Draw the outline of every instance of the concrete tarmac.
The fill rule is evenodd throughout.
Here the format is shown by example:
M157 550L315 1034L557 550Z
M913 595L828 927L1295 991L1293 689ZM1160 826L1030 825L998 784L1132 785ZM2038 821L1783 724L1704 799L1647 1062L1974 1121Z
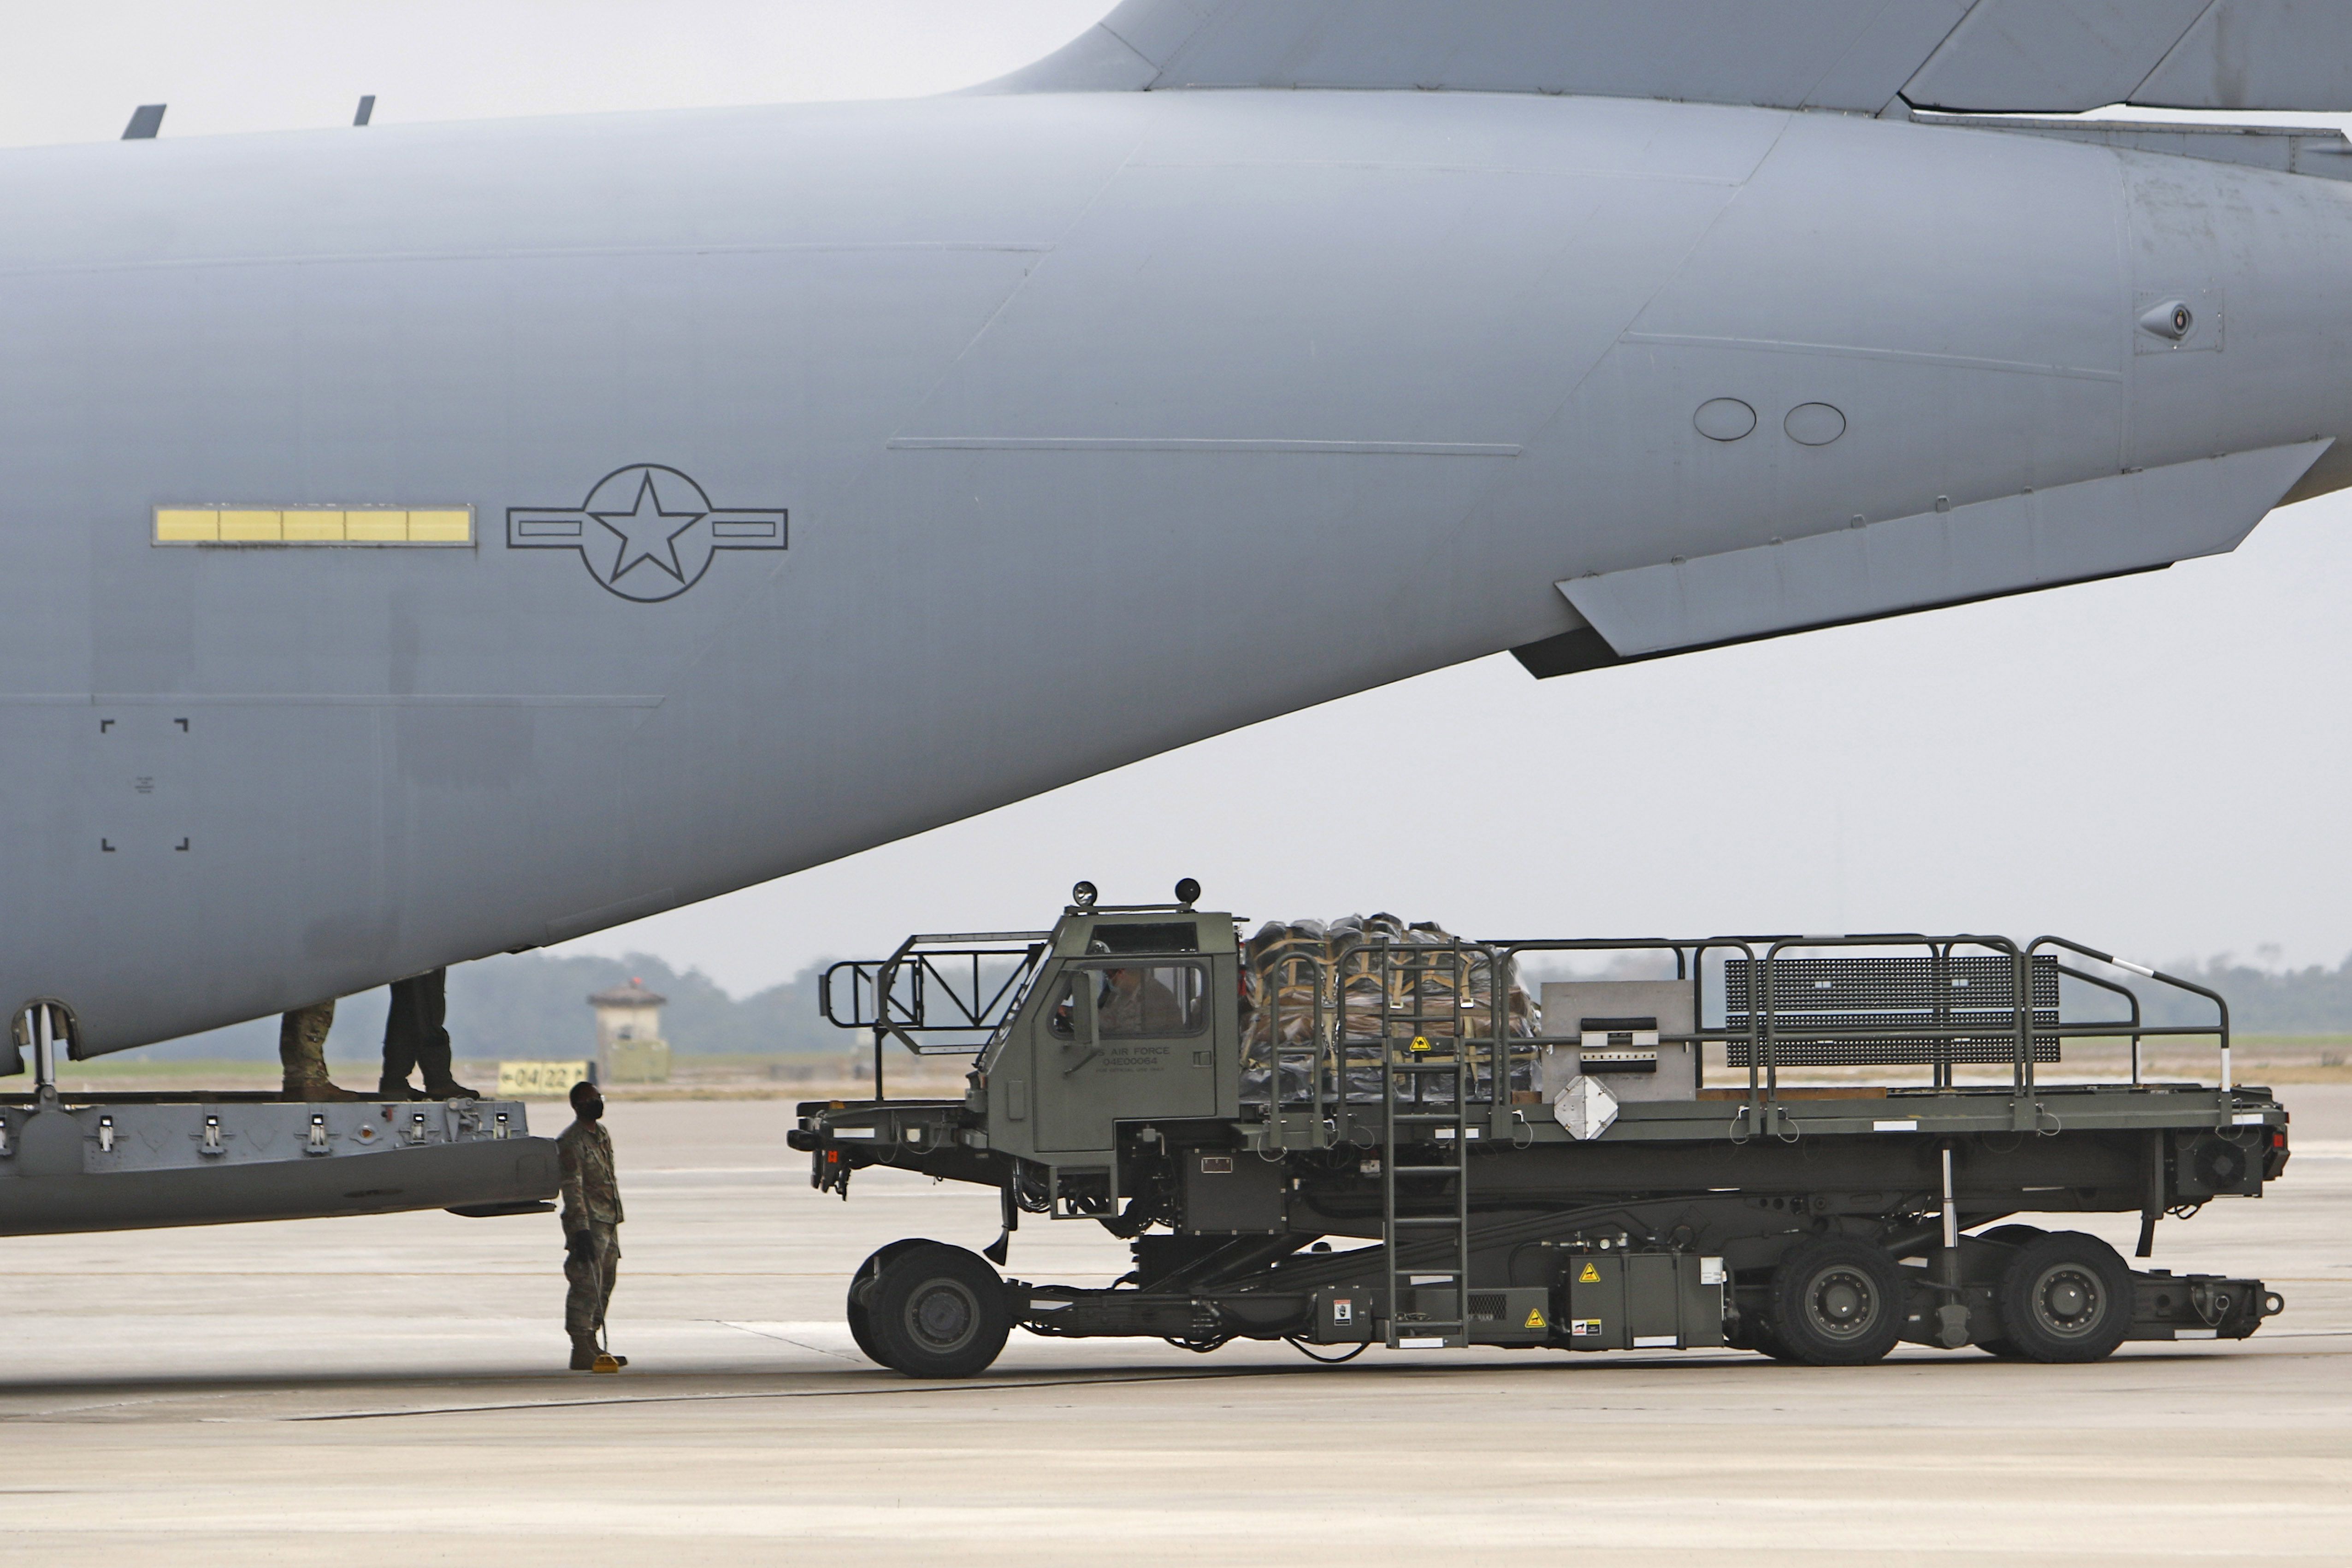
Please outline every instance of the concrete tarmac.
M564 1372L560 1237L551 1216L469 1221L443 1215L0 1241L0 1306L10 1326L0 1372L0 1541L22 1562L636 1563L953 1561L960 1564L1539 1562L1601 1550L1618 1563L1809 1562L1832 1552L1921 1563L2260 1553L2272 1562L2344 1563L2352 1543L2352 1088L2291 1089L2294 1160L2269 1199L2224 1201L2159 1229L2157 1266L2260 1274L2288 1298L2288 1310L2250 1342L2130 1348L2102 1365L2055 1368L1906 1349L1872 1369L1789 1368L1744 1353L1370 1352L1349 1366L1317 1367L1280 1344L1193 1355L1150 1342L1055 1342L1018 1334L993 1373L969 1384L919 1384L867 1364L840 1322L846 1276L875 1246L912 1234L979 1247L995 1235L994 1194L866 1172L845 1202L815 1194L784 1141L789 1101L616 1103L612 1121L629 1216L612 1339L634 1362L619 1377ZM1125 1251L1091 1225L1032 1223L1015 1237L1012 1271L1029 1279L1108 1283ZM2088 1224L2128 1252L2135 1220Z

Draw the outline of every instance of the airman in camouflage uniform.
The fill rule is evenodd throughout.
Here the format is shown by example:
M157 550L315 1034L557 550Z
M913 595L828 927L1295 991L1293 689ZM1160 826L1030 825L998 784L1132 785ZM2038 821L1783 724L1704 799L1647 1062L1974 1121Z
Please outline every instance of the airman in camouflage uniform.
M592 1371L598 1350L598 1336L618 1271L617 1227L624 1218L609 1133L600 1125L605 1106L594 1084L576 1083L569 1096L577 1119L558 1137L562 1185L561 1221L565 1239L567 1294L564 1323L572 1342L571 1370Z
M1183 1032L1187 1026L1184 1011L1173 990L1142 968L1122 968L1108 971L1108 994L1099 1005L1103 1029L1113 1035L1132 1036Z
M287 1013L281 1018L279 1047L283 1078L282 1092L284 1099L313 1102L362 1100L366 1096L339 1088L331 1081L324 1056L324 1046L331 1027L336 1004L331 1000Z

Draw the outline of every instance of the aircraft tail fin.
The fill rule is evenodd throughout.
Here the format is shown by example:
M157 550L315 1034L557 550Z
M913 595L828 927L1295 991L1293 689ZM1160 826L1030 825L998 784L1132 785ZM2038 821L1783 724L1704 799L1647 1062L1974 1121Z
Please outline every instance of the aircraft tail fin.
M2352 6L2336 0L1126 0L1101 23L1063 50L993 85L995 91L1160 90L1197 87L1438 89L1614 96L1878 113L1906 105L1962 111L2074 112L2116 102L2182 109L2352 110Z

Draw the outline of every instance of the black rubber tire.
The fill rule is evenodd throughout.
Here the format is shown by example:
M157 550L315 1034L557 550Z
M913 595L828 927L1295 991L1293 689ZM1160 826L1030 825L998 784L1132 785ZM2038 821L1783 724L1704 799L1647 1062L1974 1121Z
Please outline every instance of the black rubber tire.
M1779 1362L1792 1362L1794 1358L1774 1331L1770 1322L1762 1310L1743 1309L1738 1316L1736 1328L1726 1331L1726 1348L1757 1352Z
M846 1321L853 1340L861 1352L877 1364L887 1367L890 1364L884 1359L884 1352L873 1335L869 1315L865 1308L853 1299L846 1306Z
M1897 1342L1904 1324L1905 1284L1898 1263L1885 1250L1852 1237L1832 1235L1801 1245L1784 1259L1772 1277L1770 1329L1792 1359L1816 1365L1861 1365L1881 1361Z
M1780 1338L1769 1319L1758 1317L1748 1329L1746 1334L1748 1343L1747 1347L1782 1363L1801 1363L1800 1359Z
M2042 1363L2084 1363L2104 1359L2118 1347L2129 1331L2135 1295L2130 1270L2112 1246L2085 1233L2062 1232L2047 1235L2021 1247L2003 1275L1999 1289L2004 1342L2023 1357Z
M2002 1245L2021 1247L2050 1234L2042 1227L2024 1224L2006 1224L1975 1234L1975 1239ZM2029 1360L2016 1345L2004 1337L1973 1342L1973 1347L1997 1359L2007 1360Z
M889 1367L918 1378L958 1378L976 1375L992 1364L1001 1352L1012 1326L1000 1277L984 1259L966 1249L926 1242L886 1260L868 1300L868 1330Z
M2041 1227L2023 1224L2005 1224L1974 1235L1974 1239L2009 1246L2021 1247L2046 1236L2048 1232Z
M845 1301L845 1319L852 1336L859 1350L877 1363L887 1367L891 1365L873 1332L871 1314L868 1303L882 1269L891 1259L919 1247L941 1245L918 1237L892 1242L870 1255L854 1273Z

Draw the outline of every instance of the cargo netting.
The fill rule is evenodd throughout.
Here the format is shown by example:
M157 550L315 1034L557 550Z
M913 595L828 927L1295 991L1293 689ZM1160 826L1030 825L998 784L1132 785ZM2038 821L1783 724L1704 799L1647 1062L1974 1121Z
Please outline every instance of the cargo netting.
M1389 913L1333 921L1268 921L1244 944L1242 1100L1264 1107L1278 1079L1280 1105L1290 1110L1315 1104L1318 1075L1323 1102L1339 1100L1342 1077L1349 1103L1378 1103L1383 1097L1383 1037L1403 1040L1421 1036L1441 1053L1461 1052L1470 1065L1474 1100L1491 1098L1496 1035L1495 994L1502 992L1504 1037L1527 1039L1538 1034L1537 1007L1509 963L1481 944L1463 941L1433 922L1407 922ZM1408 1093L1441 1102L1451 1100L1451 1085L1443 1075L1416 1082ZM1533 1055L1521 1052L1507 1074L1514 1091L1534 1088Z

